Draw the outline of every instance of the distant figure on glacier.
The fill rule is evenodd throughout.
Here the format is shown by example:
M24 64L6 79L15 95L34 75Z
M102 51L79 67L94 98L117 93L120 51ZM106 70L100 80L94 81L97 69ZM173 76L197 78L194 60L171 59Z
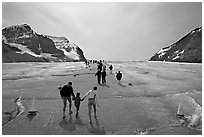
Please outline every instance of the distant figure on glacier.
M109 66L110 72L111 75L112 73L113 66L111 65Z
M101 60L100 60L97 65L98 68L101 72L102 70L103 65Z
M85 66L87 69L87 60L83 61L85 62Z
M105 70L106 72L106 65L103 65L103 72Z
M121 85L121 82L120 81L122 77L122 74L119 70L116 74L116 79L118 80L118 84Z
M101 72L102 76L102 83L105 84L106 82L106 69L103 69L102 74Z
M86 68L90 67L90 60L85 60Z
M95 75L96 77L97 75L97 79L99 85L100 84L101 78L101 70L99 68Z

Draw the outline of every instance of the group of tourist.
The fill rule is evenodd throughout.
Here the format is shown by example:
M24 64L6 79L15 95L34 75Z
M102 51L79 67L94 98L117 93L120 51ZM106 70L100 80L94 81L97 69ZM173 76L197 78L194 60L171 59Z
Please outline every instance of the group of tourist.
M89 90L81 99L80 94L79 92L76 93L76 97L73 92L72 82L68 82L68 84L63 86L64 87L59 87L60 91L60 96L62 97L63 103L63 118L66 118L65 111L66 111L67 103L68 101L69 103L69 114L71 114L73 113L71 107L72 109L72 100L74 100L74 104L76 108L76 118L78 117L80 105L81 104L80 102L84 100L86 98L88 98L88 105L90 125L92 123L91 114L92 107L93 105L94 113L94 117L97 118L96 111L96 105L100 106L98 102L97 89L97 87L93 87L93 89ZM71 97L72 95L72 99Z
M105 84L106 82L106 66L102 64L102 61L99 61L97 65L97 71L95 75L96 77L97 75L97 80L98 84L101 84L101 77L102 79L102 84Z
M73 113L71 107L72 109L72 100L74 100L74 104L76 108L76 118L77 118L79 113L80 103L82 101L86 98L88 98L88 106L89 114L88 112L90 125L92 123L91 114L92 108L93 106L94 113L94 117L97 118L96 109L96 105L100 106L98 101L97 88L98 87L94 87L90 90L81 98L79 92L76 93L76 96L73 92L72 82L68 82L68 84L63 86L64 87L58 87L58 88L60 91L60 96L62 97L63 103L63 118L66 118L65 111L66 111L67 103L68 101L69 103L69 114L71 114ZM102 79L102 83L105 84L106 82L106 65L103 64L102 61L99 61L97 64L97 71L95 75L96 77L97 75L97 80L98 84L101 84L101 77ZM116 74L116 79L118 80L118 84L121 84L120 81L122 77L122 74L119 70ZM110 72L110 74L112 74L113 66L111 65L109 66Z
M100 60L97 65L97 73L96 71L95 76L97 76L97 80L98 84L101 84L101 77L102 79L102 84L105 84L106 82L106 66L107 65L103 64ZM121 82L120 82L122 78L122 74L119 70L117 73L116 71L116 79L118 80L118 84L121 85ZM110 74L113 74L112 69L113 71L113 67L111 64L109 67L110 70Z

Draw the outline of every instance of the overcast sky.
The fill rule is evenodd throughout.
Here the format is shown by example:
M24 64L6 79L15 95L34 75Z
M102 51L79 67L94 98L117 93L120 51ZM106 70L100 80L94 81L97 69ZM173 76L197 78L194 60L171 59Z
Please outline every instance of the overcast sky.
M132 2L118 3L98 3L53 3L25 3L20 2L14 3L9 2L9 3L4 2L2 5L2 27L4 28L13 25L21 24L25 23L31 26L33 30L40 34L45 34L55 36L63 36L78 45L84 52L86 58L95 59L118 60L144 60L148 59L163 47L173 44L175 42L192 30L198 27L202 26L202 2L192 3L177 2L171 3L147 3Z

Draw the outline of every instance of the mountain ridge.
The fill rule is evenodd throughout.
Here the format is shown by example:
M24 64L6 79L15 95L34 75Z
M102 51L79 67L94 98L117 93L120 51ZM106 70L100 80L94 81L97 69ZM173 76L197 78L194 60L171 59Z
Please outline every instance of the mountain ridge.
M199 27L191 31L176 42L172 44L161 49L150 58L150 61L164 61L175 62L179 62L198 63L202 63L202 27Z
M22 24L20 25L16 25L7 27L2 30L2 50L4 53L2 54L3 58L2 57L2 62L33 62L70 62L81 61L85 61L86 59L84 56L83 51L75 44L69 41L67 38L63 37L52 36L41 34L36 33L28 24Z

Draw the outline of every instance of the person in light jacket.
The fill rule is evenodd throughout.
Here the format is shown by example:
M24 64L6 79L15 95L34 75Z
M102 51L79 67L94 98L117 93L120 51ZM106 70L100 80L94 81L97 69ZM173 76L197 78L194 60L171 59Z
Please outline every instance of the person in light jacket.
M92 87L94 88L90 90L83 96L84 100L86 98L88 98L88 108L89 112L88 112L90 123L91 124L92 123L91 116L92 107L93 105L94 113L94 117L97 118L96 111L96 105L100 106L98 102L97 87Z

